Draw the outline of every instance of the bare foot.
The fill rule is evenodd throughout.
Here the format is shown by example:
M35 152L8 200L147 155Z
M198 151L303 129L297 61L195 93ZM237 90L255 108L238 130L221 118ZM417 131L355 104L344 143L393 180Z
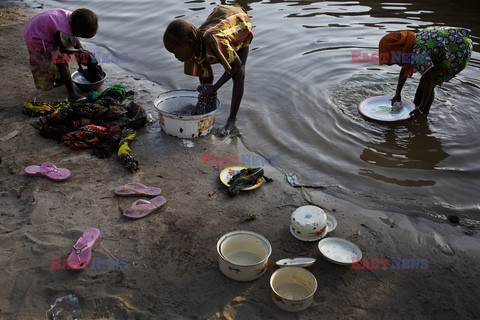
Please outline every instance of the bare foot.
M223 128L218 130L217 135L220 137L224 137L228 135L233 131L235 127L235 123L229 123L227 122Z

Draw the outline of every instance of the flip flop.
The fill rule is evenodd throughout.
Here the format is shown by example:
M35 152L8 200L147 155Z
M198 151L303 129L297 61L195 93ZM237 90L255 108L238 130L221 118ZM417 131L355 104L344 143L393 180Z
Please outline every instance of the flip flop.
M53 163L49 162L45 162L40 166L36 165L32 165L25 168L25 174L32 176L40 176L48 178L52 180L58 181L62 181L70 177L71 173L68 169L64 168L60 168L56 167Z
M116 188L115 189L115 194L118 196L156 196L160 195L161 191L161 189L156 187L149 187L140 183L136 182L132 182Z
M74 246L67 260L67 264L68 268L73 269L86 269L90 261L92 248L95 243L100 235L100 230L96 228L90 228L84 232L82 236L78 239Z
M158 209L166 203L166 199L162 196L158 196L153 198L149 201L149 200L140 199L135 201L130 208L124 209L123 215L129 218L136 219L142 218L150 214Z

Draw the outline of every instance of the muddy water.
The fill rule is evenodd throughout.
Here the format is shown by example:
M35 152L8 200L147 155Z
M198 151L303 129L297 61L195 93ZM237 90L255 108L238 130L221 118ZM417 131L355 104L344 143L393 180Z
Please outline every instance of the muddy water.
M456 214L463 218L479 220L480 161L479 116L480 86L479 19L480 5L477 0L442 3L432 0L405 2L351 1L236 1L247 9L253 23L255 36L248 60L245 93L238 120L238 127L248 147L266 156L278 156L280 171L297 173L301 183L323 185L328 193L378 209L441 219L450 214ZM416 30L431 25L463 26L472 30L474 50L469 66L457 77L436 90L436 97L428 120L396 125L377 124L366 120L357 113L357 104L369 96L394 94L399 66L381 67L373 63L352 63L352 50L369 56L376 51L378 41L386 32L402 29ZM119 1L103 0L89 2L89 7L100 16L100 29L93 42L120 60L119 65L124 69L141 74L171 90L197 88L197 79L183 75L182 64L164 49L162 42L163 30L173 18L184 18L199 26L217 2L164 0ZM217 114L218 126L222 125L228 115L231 86L230 82L219 91L222 107ZM63 7L72 9L85 6L85 1L45 1L46 7ZM403 98L412 99L420 76L416 74L407 83L403 92ZM223 70L215 68L217 78ZM161 92L152 92L153 99Z

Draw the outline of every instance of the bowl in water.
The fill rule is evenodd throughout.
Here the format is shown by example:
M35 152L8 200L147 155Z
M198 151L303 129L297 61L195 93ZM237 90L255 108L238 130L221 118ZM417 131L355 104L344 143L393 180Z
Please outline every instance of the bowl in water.
M106 73L103 79L97 82L90 82L78 71L76 71L71 74L72 82L79 88L85 91L97 90L98 89L102 86L107 76Z
M290 266L292 267L283 267L275 271L270 278L270 284L272 291L272 298L275 304L285 311L296 312L304 310L312 304L313 300L313 296L317 289L317 281L314 275L309 271L301 267Z
M316 206L310 205L306 205L298 208L292 213L290 221L290 231L294 237L300 240L305 241L316 241L324 237L328 232L328 227L327 225L328 217L324 210Z
M217 243L217 251L219 258L219 267L223 274L234 280L241 281L251 281L256 279L264 274L268 266L268 261L272 251L271 245L267 239L261 235L250 231L232 231L222 236Z
M198 101L198 92L193 90L173 90L160 94L154 101L154 105L158 112L160 124L162 128L167 134L181 138L194 138L207 135L213 127L216 112L220 105L220 102L217 98L217 109L205 114L193 115L191 113Z

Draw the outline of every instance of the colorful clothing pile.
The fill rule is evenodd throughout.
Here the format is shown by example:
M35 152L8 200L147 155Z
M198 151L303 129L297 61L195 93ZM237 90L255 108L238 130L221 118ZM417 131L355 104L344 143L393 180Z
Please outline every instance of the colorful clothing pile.
M91 148L98 157L102 158L109 157L116 152L121 161L129 170L134 171L138 170L138 162L133 155L128 143L135 138L136 134L135 130L144 126L146 122L146 113L143 107L131 100L128 104L124 103L126 97L133 93L126 91L123 85L118 84L106 90L106 94L101 93L101 97L95 100L90 99L73 103L61 103L55 104L56 108L49 114L42 116L32 124L35 128L39 129L42 136L55 139L60 142L62 146L68 146L74 149ZM48 103L39 103L25 102L24 107L26 112L32 114L40 107L44 108Z

